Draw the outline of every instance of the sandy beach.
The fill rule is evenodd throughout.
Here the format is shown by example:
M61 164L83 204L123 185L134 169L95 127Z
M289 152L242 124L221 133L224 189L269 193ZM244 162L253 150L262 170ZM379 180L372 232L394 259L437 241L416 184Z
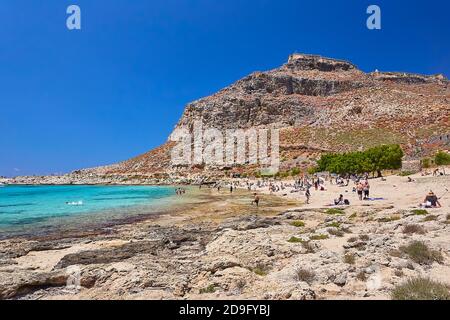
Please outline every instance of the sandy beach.
M402 210L416 209L431 189L439 197L443 196L442 201L445 205L439 209L433 209L434 212L449 212L449 207L450 194L445 191L450 185L450 176L423 176L419 174L409 176L414 181L408 182L408 177L403 177L396 175L389 176L384 178L372 179L369 180L371 187L370 197L380 200L368 201L359 201L357 193L352 192L355 185L351 180L349 186L340 186L326 182L326 191L315 191L313 187L311 189L311 199L309 204L303 203L302 208L309 209L322 208L333 203L334 199L338 198L340 194L350 201L352 208L357 208L372 207L376 208L386 206L395 206L395 209ZM293 187L286 187L286 189L271 193L267 188L257 188L256 190L265 194L273 194L284 198L302 201L305 202L304 192L292 193ZM283 184L293 184L295 180L284 180Z

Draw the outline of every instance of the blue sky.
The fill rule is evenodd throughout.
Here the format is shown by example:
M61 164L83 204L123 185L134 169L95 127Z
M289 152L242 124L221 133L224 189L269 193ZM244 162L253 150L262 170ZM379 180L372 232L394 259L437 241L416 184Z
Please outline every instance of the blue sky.
M165 141L182 113L186 103L211 94L253 71L271 69L284 63L293 51L318 54L352 61L363 70L407 71L428 74L441 73L450 76L450 3L444 0L412 1L399 0L379 1L226 0L132 0L2 0L0 4L0 175L44 174L65 172L80 168L113 163L143 153ZM366 8L372 4L380 5L382 12L382 31L371 31L366 28ZM82 9L82 31L69 31L66 27L66 8L73 3Z

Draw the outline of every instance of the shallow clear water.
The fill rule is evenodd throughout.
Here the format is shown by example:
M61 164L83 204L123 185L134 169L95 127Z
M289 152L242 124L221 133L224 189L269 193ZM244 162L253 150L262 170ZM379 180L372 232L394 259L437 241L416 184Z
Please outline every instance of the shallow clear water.
M7 186L0 188L0 237L18 233L32 233L64 226L73 228L94 223L111 222L118 219L125 219L144 214L150 214L168 207L174 199L175 191L173 187L149 186Z

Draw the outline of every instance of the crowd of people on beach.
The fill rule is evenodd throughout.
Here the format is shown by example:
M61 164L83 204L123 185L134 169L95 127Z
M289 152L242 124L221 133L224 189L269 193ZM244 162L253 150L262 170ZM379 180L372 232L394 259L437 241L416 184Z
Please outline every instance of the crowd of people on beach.
M231 194L236 189L245 189L253 194L253 199L251 204L259 207L261 199L258 192L266 192L273 194L285 196L289 193L298 193L300 199L302 194L306 204L310 204L312 195L311 191L322 192L328 191L326 185L335 185L339 187L351 187L352 193L356 195L359 201L368 201L385 200L382 198L370 198L371 188L368 174L362 175L354 175L342 176L329 174L327 175L305 175L292 181L284 181L271 178L262 178L253 180L247 179L236 179L225 181L220 181L208 188L216 188L219 193L225 187ZM433 208L437 208L442 207L439 198L431 191L425 198L420 207ZM351 204L350 200L345 198L343 194L339 194L339 196L331 201L327 206L347 206ZM434 170L433 175L438 175L445 174L445 169ZM409 176L408 182L415 182ZM386 182L386 177L381 179Z
M293 180L282 180L278 178L266 177L252 179L237 177L232 177L214 183L206 184L209 189L216 189L219 193L223 190L232 194L236 189L246 190L252 194L252 199L251 204L259 207L261 203L261 194L267 193L271 195L284 196L291 194L291 198L304 199L305 204L310 204L313 198L312 191L319 192L326 192L330 189L336 189L335 186L344 188L345 192L339 192L337 197L326 203L321 203L322 206L349 206L351 203L350 192L355 195L354 200L362 202L369 201L382 201L387 199L371 197L371 179L377 179L374 177L370 178L368 173L359 175L356 174L343 176L335 174L325 173L311 175L305 174ZM430 208L439 208L443 206L440 201L443 196L439 197L431 190L417 207ZM433 175L434 177L446 175L445 168L438 168L429 173L425 171L422 175ZM405 182L414 183L417 181L408 176ZM390 178L380 177L381 181L385 182ZM344 197L347 192L348 196Z

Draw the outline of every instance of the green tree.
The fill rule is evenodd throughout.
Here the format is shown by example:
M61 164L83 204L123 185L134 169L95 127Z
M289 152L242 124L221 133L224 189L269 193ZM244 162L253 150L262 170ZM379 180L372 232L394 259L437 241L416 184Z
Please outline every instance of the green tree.
M435 161L436 165L450 165L450 154L441 151L437 153L435 157Z
M397 169L401 168L402 164L402 159L404 155L402 150L399 145L382 145L367 150L366 152L370 162L372 166L372 172L378 172L378 177L382 177L381 171L388 169Z
M360 174L366 172L377 172L380 177L382 170L391 169L397 169L401 168L403 155L403 151L399 145L382 145L367 150L363 152L353 152L338 154L324 154L318 161L316 171L327 171L342 175L353 174Z

